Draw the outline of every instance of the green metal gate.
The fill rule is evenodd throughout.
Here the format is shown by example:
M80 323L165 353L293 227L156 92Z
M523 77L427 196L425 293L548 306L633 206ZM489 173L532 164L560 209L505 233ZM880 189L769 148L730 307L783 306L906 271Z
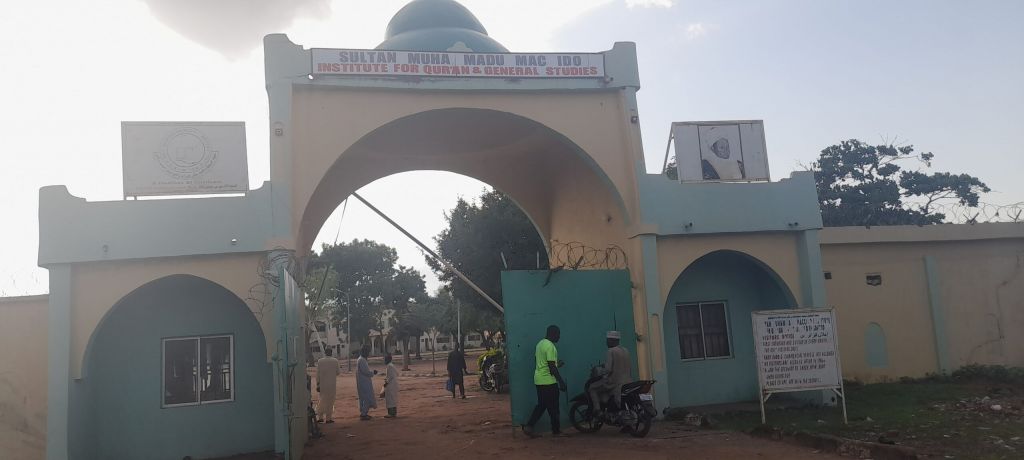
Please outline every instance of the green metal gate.
M637 376L636 336L632 312L632 287L628 270L567 270L553 273L546 271L507 271L502 273L502 287L510 371L511 416L514 425L522 425L527 421L536 403L536 393L533 381L535 345L544 337L547 325L558 325L561 330L561 339L557 345L559 359L565 361L565 366L559 371L568 383L568 394L563 394L560 405L563 427L568 427L566 399L581 393L591 367L604 360L606 350L605 335L610 329L622 332L622 345L628 349L633 359L633 374ZM546 413L536 427L539 431L548 428Z

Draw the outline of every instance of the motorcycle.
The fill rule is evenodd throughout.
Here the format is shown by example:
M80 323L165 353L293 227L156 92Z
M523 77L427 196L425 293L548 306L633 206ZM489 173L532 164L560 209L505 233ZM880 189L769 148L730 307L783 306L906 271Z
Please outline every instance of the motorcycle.
M585 384L583 393L573 398L569 410L570 421L575 429L584 433L591 433L596 432L606 424L619 427L633 436L642 438L648 434L657 412L653 404L653 397L650 392L655 380L641 380L626 384L621 387L621 397L622 407L615 407L614 397L601 404L606 410L596 414L590 394L590 387L604 377L601 366L595 366L591 371L591 376ZM611 408L619 409L619 415L613 418L606 416Z
M507 384L507 378L506 365L503 352L488 357L481 363L480 372L479 385L482 390L490 392L501 393L502 387Z

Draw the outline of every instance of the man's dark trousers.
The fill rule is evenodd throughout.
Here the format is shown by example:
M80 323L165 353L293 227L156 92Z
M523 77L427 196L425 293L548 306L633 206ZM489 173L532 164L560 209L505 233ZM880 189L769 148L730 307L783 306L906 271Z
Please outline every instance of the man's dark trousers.
M548 412L550 418L552 433L560 433L559 421L560 417L559 410L559 391L557 383L548 385L535 385L537 393L537 398L538 402L533 411L527 425L532 428L540 418L545 410Z

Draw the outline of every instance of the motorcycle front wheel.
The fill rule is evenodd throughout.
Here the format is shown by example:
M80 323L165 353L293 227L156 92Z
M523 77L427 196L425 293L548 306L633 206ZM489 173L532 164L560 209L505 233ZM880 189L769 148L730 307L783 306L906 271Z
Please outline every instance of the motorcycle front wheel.
M489 392L494 390L494 382L482 374L479 381L480 388L484 391Z
M569 412L570 420L574 428L579 431L585 433L592 433L598 431L602 427L603 423L595 418L589 402L583 401L576 401L570 407Z

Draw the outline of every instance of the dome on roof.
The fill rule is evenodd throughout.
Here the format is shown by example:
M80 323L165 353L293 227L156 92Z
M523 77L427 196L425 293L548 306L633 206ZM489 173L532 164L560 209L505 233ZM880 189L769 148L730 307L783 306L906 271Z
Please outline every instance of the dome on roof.
M506 48L487 35L486 30L476 17L464 6L453 0L414 0L398 11L388 24L384 41L376 48L385 50L486 52L507 52Z

